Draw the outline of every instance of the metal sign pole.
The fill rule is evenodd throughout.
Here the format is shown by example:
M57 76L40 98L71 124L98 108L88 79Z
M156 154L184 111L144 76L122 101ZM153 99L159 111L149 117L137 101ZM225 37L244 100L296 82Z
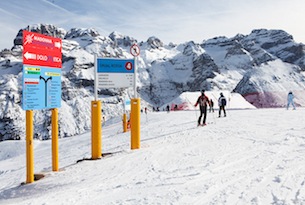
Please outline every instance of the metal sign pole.
M97 72L98 64L97 66L98 62L97 54L95 54L94 57L94 101L91 101L91 155L93 160L98 159L102 157L102 134L101 121L102 117L101 110L101 102L98 98L98 70Z
M95 99L93 100L97 101L98 96L97 89L98 84L97 79L98 81L98 77L97 74L98 76L97 69L97 56L95 53L94 58L94 67L95 65L94 70L94 97Z
M137 98L137 58L135 55L134 60L134 98Z
M134 52L132 52L134 55L134 99L131 99L131 149L139 149L140 147L140 98L138 98L137 93L137 57L139 54L139 49L136 48L138 48L135 44L131 50Z

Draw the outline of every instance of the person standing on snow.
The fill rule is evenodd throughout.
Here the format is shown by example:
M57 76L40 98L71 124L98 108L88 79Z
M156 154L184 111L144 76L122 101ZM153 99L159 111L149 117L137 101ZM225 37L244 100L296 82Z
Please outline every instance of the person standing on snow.
M209 98L204 94L205 90L202 90L201 92L201 96L199 96L195 105L194 105L195 107L199 104L200 111L200 115L198 119L198 126L205 126L206 124L207 111L207 107L210 103ZM204 115L203 118L203 122L204 123L200 124L202 116L203 115Z
M287 106L287 111L289 108L290 104L292 104L294 111L296 108L294 102L293 103L294 96L291 90L288 94L287 101L288 101Z
M209 112L212 112L210 111L214 112L214 103L211 98L210 103L210 107Z
M170 111L170 106L168 105L167 104L166 109L167 113L171 112Z
M219 117L221 117L221 111L222 109L224 113L224 117L226 117L226 112L225 108L226 104L226 99L223 94L224 93L220 93L220 96L218 100L219 110Z

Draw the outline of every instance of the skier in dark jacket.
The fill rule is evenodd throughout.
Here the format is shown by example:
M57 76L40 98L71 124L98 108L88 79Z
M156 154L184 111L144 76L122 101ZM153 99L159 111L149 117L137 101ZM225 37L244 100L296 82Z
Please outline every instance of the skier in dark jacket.
M221 117L221 111L222 109L224 113L224 117L226 117L226 112L225 108L226 104L226 99L223 94L224 93L220 93L220 96L218 100L219 108L219 117Z
M195 108L199 103L200 111L200 115L198 119L198 126L205 126L206 124L207 108L207 107L210 103L209 98L204 94L205 90L202 90L201 92L201 96L199 96L197 101L195 105L194 104ZM201 120L203 114L204 115L203 118L203 124L200 124Z

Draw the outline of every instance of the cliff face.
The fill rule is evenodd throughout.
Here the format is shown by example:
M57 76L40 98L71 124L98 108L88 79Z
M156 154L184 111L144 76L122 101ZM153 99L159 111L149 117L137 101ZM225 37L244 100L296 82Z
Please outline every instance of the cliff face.
M295 92L297 104L304 105L304 79L303 72L305 68L304 61L304 45L295 43L292 36L281 30L254 30L248 35L239 34L232 38L218 37L204 41L201 45L191 41L183 44L176 45L172 44L166 45L156 37L151 37L145 42L138 42L134 38L114 32L107 37L100 35L95 29L84 29L74 28L68 31L54 26L41 24L24 28L31 31L62 38L63 46L62 51L63 55L62 80L62 106L59 110L59 131L61 137L70 136L84 132L91 127L90 120L91 112L90 104L93 99L94 71L94 55L110 58L134 58L130 53L130 46L136 42L139 46L142 54L138 57L137 84L137 91L141 97L143 106L149 104L160 107L186 91L211 90L228 90L240 93L250 102L258 107L283 107L286 103L286 94L291 90ZM10 50L6 49L0 52L0 140L24 138L25 134L25 113L21 108L22 82L22 28L14 39L14 47ZM122 102L124 98L133 96L133 89L102 89L98 91L106 119L116 116L121 115L123 107ZM50 110L45 110L35 111L35 138L50 139Z

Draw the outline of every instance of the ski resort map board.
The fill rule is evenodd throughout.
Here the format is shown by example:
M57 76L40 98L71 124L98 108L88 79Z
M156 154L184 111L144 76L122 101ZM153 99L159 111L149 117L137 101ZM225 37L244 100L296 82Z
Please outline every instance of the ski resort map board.
M27 31L23 31L23 83L22 108L25 110L36 110L50 108L57 108L61 106L61 70L62 64L61 39Z
M97 80L98 88L116 88L133 87L134 83L134 75L135 71L134 66L134 59L116 59L102 58L98 58L97 61Z

